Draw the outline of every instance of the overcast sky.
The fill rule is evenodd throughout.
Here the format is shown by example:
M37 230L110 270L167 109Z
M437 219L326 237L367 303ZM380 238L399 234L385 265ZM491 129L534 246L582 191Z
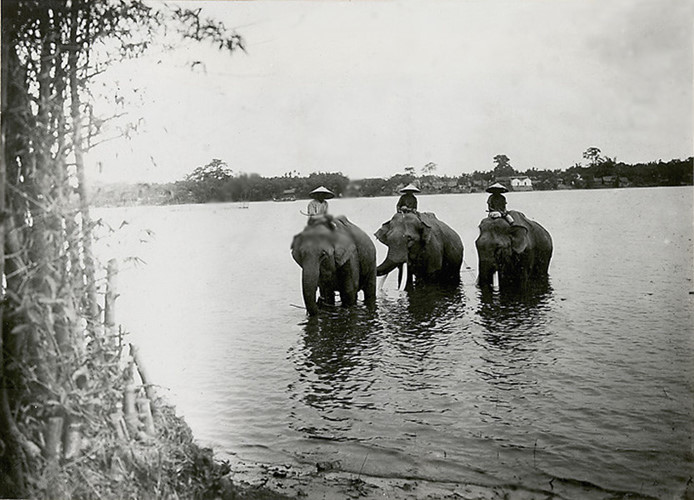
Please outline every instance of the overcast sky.
M138 100L128 100L129 120L143 119L144 127L129 141L112 141L90 153L91 177L94 182L133 181L159 182L179 179L214 158L224 159L233 170L272 176L295 170L305 174L315 171L339 171L353 178L391 176L410 164L418 168L433 160L439 174L454 175L493 168L492 156L506 153L517 170L566 168L582 160L582 152L592 145L621 161L630 162L689 157L692 153L692 2L679 0L579 1L419 0L218 2L188 2L236 29L245 38L248 53L222 54L204 45L187 43L172 52L155 51L147 57L114 67L104 76L106 85L120 86L122 93L137 87Z

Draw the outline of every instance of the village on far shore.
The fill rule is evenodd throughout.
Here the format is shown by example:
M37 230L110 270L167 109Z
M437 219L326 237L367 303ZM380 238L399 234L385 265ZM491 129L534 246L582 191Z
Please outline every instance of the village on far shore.
M412 166L404 167L404 173L398 173L388 178L351 179L339 172L315 172L305 176L296 171L290 171L281 176L267 177L232 170L226 162L220 159L213 159L208 164L196 168L182 180L166 183L141 183L93 184L90 198L94 206L162 205L218 202L289 201L308 198L308 193L318 185L326 186L339 197L370 197L399 195L401 188L411 183L416 184L423 194L475 193L484 191L492 182L501 182L511 191L594 189L693 185L694 158L651 161L646 163L627 164L602 155L598 148L590 148L583 154L588 166L578 163L566 169L547 170L529 169L523 172L515 171L506 155L497 155L492 159L496 165L493 170L464 173L458 176L436 175L437 164L430 162L418 169Z

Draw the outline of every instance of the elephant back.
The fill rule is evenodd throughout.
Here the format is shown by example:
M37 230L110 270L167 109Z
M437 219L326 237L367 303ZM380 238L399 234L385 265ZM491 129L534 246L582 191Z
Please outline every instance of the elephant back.
M437 218L435 214L430 212L420 212L420 219L426 224L431 227L435 227L439 229L443 234L459 243L462 248L462 241L458 233L444 222Z
M511 210L507 212L513 219L513 225L525 227L526 229L530 230L532 225L537 223L528 219L524 213L519 211Z
M553 243L550 233L539 223L526 217L524 213L516 211L509 211L514 220L514 226L523 226L527 231L533 246L540 250L551 253L553 249Z
M372 240L363 230L353 223L344 215L334 216L333 220L337 229L345 232L351 236L357 244L357 248L361 259L371 260L372 256L375 261L376 250Z
M514 225L519 225L524 227L530 231L532 229L545 233L549 236L549 234L545 228L540 224L533 220L528 219L524 213L517 211L509 211L514 220Z

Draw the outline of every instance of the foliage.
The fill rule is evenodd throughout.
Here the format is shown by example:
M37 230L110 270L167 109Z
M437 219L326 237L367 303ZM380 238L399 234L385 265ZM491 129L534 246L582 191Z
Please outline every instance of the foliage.
M307 177L302 177L295 173L268 178L255 174L236 173L232 174L227 170L220 178L220 182L212 189L197 189L192 178L200 179L204 177L192 174L182 181L164 184L113 185L101 188L90 196L96 204L113 206L120 205L145 204L155 205L168 204L202 203L212 201L262 201L282 198L284 192L290 189L296 198L307 198L310 191L320 185L325 185L339 196L366 197L398 195L401 187L417 180L423 193L466 192L485 189L497 176L491 171L479 171L454 177L430 175L417 178L408 174L397 174L387 178L369 178L352 181L340 173L314 173ZM662 161L630 165L607 158L595 166L584 167L577 164L565 170L532 168L513 175L524 175L532 179L533 190L576 189L639 186L672 186L692 184L693 159ZM201 179L203 187L208 182ZM202 171L200 167L193 172Z
M214 159L205 166L198 167L190 174L185 178L185 183L195 200L216 201L226 201L226 185L229 180L233 178L233 173L228 167L226 163L218 159Z
M2 1L1 113L0 158L0 270L3 278L0 349L0 497L99 496L91 493L70 491L69 470L73 464L54 457L46 432L50 423L60 421L81 428L90 455L104 450L93 447L114 437L107 418L121 399L122 371L118 365L120 346L112 329L105 328L97 298L99 283L96 263L91 251L93 227L84 179L83 151L97 138L107 117L99 118L92 106L90 80L117 59L137 56L147 49L171 20L182 35L211 41L227 50L243 49L239 36L220 25L200 18L200 12L157 4L155 9L138 0L57 0L49 2L30 0ZM90 482L85 477L82 489Z
M425 175L431 175L436 171L437 165L437 164L433 162L429 162L423 166L422 169L422 174Z
M494 156L493 160L496 165L493 171L495 178L510 176L514 175L516 173L512 166L511 166L509 157L503 154Z
M323 185L339 196L345 192L349 179L340 173L311 173L307 178L296 175L286 175L279 177L265 178L256 174L234 173L220 160L214 160L203 167L198 167L182 181L165 185L156 185L149 188L149 197L146 193L144 197L159 198L163 203L200 203L230 201L257 201L282 198L285 192L290 191L296 198L307 198L309 192L319 186ZM152 196L152 193L162 193L166 193L163 200L161 194ZM135 201L140 202L143 196L139 195ZM125 198L132 199L132 195Z
M588 160L589 164L593 166L597 165L603 161L603 159L601 156L601 149L594 147L589 147L582 155L584 159Z

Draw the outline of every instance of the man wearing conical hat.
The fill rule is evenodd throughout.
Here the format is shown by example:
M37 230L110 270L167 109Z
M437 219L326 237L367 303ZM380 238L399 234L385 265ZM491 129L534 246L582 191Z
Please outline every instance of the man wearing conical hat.
M320 186L309 193L309 196L313 199L308 203L307 215L311 217L326 215L328 210L328 204L326 200L334 197L334 194L329 190L323 186Z
M505 217L509 224L513 224L513 218L507 213L506 206L506 200L502 193L508 192L507 188L498 182L488 187L486 191L491 194L487 201L489 216L492 218Z
M418 193L421 191L413 184L409 184L401 189L400 192L403 193L399 199L396 207L396 211L404 213L407 212L416 212L418 203L414 193Z

